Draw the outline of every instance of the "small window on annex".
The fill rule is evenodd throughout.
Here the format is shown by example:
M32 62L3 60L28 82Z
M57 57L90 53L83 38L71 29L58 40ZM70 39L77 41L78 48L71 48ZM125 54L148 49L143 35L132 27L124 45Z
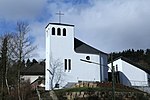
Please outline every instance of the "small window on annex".
M66 36L66 29L64 27L63 32L63 36Z
M61 29L59 27L57 30L57 35L59 35L60 37L61 33Z
M52 31L52 35L55 35L55 28L53 26Z

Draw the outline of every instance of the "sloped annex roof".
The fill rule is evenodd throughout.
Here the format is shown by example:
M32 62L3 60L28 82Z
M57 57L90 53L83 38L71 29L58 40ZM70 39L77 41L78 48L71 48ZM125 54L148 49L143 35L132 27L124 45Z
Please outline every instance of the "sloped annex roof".
M80 53L93 54L98 54L96 55L103 54L108 55L108 54L101 51L97 49L96 49L93 47L83 42L76 38L74 38L74 48L75 52Z
M24 70L21 70L20 74L23 75L45 75L45 66L38 63L36 63L32 65L23 69Z
M121 56L121 57L116 58L114 61L121 59L122 60L140 69L144 71L149 74L150 74L150 70L134 62L127 58Z

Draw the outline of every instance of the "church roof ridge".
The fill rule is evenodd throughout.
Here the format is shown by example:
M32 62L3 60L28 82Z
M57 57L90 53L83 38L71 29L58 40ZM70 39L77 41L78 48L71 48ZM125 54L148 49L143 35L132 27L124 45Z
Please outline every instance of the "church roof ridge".
M100 53L108 55L108 54L104 52L99 50L100 49L97 49L94 47L90 45L89 45L86 43L82 41L75 37L74 40L74 44L75 42L74 46L75 52L80 53L85 53L96 54L100 54ZM82 46L81 47L81 45L82 45Z
M70 26L74 27L74 25L69 24L57 23L50 23L44 28L47 28L49 24L56 25L61 25L66 26Z

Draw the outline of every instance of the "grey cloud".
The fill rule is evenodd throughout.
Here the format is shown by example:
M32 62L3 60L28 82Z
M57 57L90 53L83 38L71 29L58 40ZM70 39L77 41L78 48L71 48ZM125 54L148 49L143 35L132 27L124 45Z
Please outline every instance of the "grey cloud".
M46 0L0 0L0 15L2 19L9 20L25 19L33 18L42 11L43 8L46 3Z
M105 52L119 51L131 48L137 49L144 48L150 48L149 38L150 36L150 27L149 29L150 23L150 1L148 0L90 0L91 6L88 7L86 6L83 7L61 2L60 3L56 2L47 3L46 6L45 4L48 13L53 15L47 20L54 22L58 22L58 17L54 14L58 11L60 10L65 14L62 18L62 22L65 23L74 24L75 26L75 36L89 44ZM33 36L35 36L37 45L39 46L37 50L38 53L40 58L44 58L45 49L45 37L44 28L48 22L40 23L36 22L38 23L32 23L31 25ZM41 3L41 8L39 7L40 3L34 4L36 0L28 7L34 6L37 11L43 7ZM1 3L0 1L0 5L1 7Z
M111 0L107 2L99 1L97 0L92 7L86 8L87 9L82 9L81 12L75 13L73 12L77 10L74 7L70 13L68 9L68 13L65 20L69 22L70 23L75 23L76 27L76 36L80 37L81 39L98 48L107 52L118 51L125 49L133 48L135 49L146 48L150 48L150 43L147 43L150 41L149 36L150 38L150 27L149 29L150 23L150 1L146 0L119 0L121 1L115 0Z

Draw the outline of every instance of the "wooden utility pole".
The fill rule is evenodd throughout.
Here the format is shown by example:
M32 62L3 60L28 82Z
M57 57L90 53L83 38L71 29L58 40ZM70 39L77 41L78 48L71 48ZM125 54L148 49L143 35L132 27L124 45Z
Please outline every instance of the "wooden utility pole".
M114 72L113 59L113 53L111 53L111 65L112 71L111 69L112 73L112 100L115 100L115 81Z

